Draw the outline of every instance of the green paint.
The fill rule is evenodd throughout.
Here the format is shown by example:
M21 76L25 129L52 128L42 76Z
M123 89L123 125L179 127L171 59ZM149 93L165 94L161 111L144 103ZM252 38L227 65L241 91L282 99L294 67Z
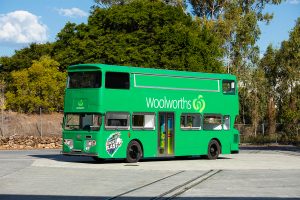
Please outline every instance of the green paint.
M212 138L217 138L220 142L222 146L222 153L224 154L239 150L238 143L234 139L239 135L238 131L234 127L235 118L238 114L238 94L223 94L222 89L222 80L231 80L236 81L236 77L228 74L215 74L188 72L117 66L113 66L101 64L82 64L68 67L68 72L80 72L84 71L95 72L102 72L102 83L100 88L86 88L66 89L64 107L64 113L100 113L103 115L102 120L102 124L99 131L94 131L89 129L82 131L63 130L63 139L74 139L74 149L79 150L86 154L97 155L102 158L122 158L126 158L126 151L128 143L134 139L138 140L142 144L144 152L143 157L157 157L162 144L174 156L195 155L203 155L207 154L207 145ZM129 112L131 117L133 112L148 112L155 113L155 129L134 129L130 126L129 130L116 129L114 130L105 128L105 112ZM230 130L211 131L203 130L183 130L180 126L180 117L182 113L200 113L202 119L205 114L209 114L230 115ZM161 137L164 135L158 135L161 128L159 116L161 112L170 112L174 114L174 149L168 149L168 140L161 144ZM130 90L110 89L105 88L105 72L123 72L130 73ZM86 136L91 137L97 141L96 146L89 148L85 148ZM118 132L121 143L108 143L108 139ZM73 150L63 144L63 152L70 152ZM113 146L106 146L112 144L122 144L116 146L115 151ZM83 136L79 139L75 138L79 134Z

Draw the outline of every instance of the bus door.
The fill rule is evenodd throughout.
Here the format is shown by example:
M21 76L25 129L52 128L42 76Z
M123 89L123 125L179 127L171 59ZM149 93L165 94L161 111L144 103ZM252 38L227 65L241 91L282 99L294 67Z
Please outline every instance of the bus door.
M158 125L159 123L158 136L158 155L162 156L173 155L174 155L174 113L164 112L166 113L159 113L159 119Z

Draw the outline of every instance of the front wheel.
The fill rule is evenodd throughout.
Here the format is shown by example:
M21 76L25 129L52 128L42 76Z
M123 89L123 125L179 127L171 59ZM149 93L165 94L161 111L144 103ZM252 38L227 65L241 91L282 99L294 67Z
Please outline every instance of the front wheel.
M208 145L208 151L207 158L211 160L217 159L220 153L220 147L219 143L215 140L211 140Z
M133 140L134 141L132 141L128 144L126 156L126 162L130 163L134 163L139 161L143 154L142 149L139 143L138 142Z

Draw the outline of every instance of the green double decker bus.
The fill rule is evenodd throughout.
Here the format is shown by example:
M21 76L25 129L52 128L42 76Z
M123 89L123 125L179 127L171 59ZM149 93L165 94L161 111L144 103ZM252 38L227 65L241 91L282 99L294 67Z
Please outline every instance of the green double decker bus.
M130 67L99 64L81 64L68 67L68 77L64 103L63 138L63 145L62 154L67 155L90 156L97 160L116 158L125 158L127 162L137 162L142 158L186 156L204 155L209 159L216 159L221 154L237 153L239 149L239 132L234 127L234 122L239 110L238 105L237 82L235 76L227 74L220 74L189 72L170 70Z

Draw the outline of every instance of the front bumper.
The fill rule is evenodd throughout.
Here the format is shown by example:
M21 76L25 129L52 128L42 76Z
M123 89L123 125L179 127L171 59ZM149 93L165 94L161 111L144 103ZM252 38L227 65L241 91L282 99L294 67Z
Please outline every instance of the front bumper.
M63 155L74 156L83 156L94 157L98 157L98 154L94 153L89 153L83 152L80 150L74 150L74 149L70 152L65 152L61 151L60 153Z

